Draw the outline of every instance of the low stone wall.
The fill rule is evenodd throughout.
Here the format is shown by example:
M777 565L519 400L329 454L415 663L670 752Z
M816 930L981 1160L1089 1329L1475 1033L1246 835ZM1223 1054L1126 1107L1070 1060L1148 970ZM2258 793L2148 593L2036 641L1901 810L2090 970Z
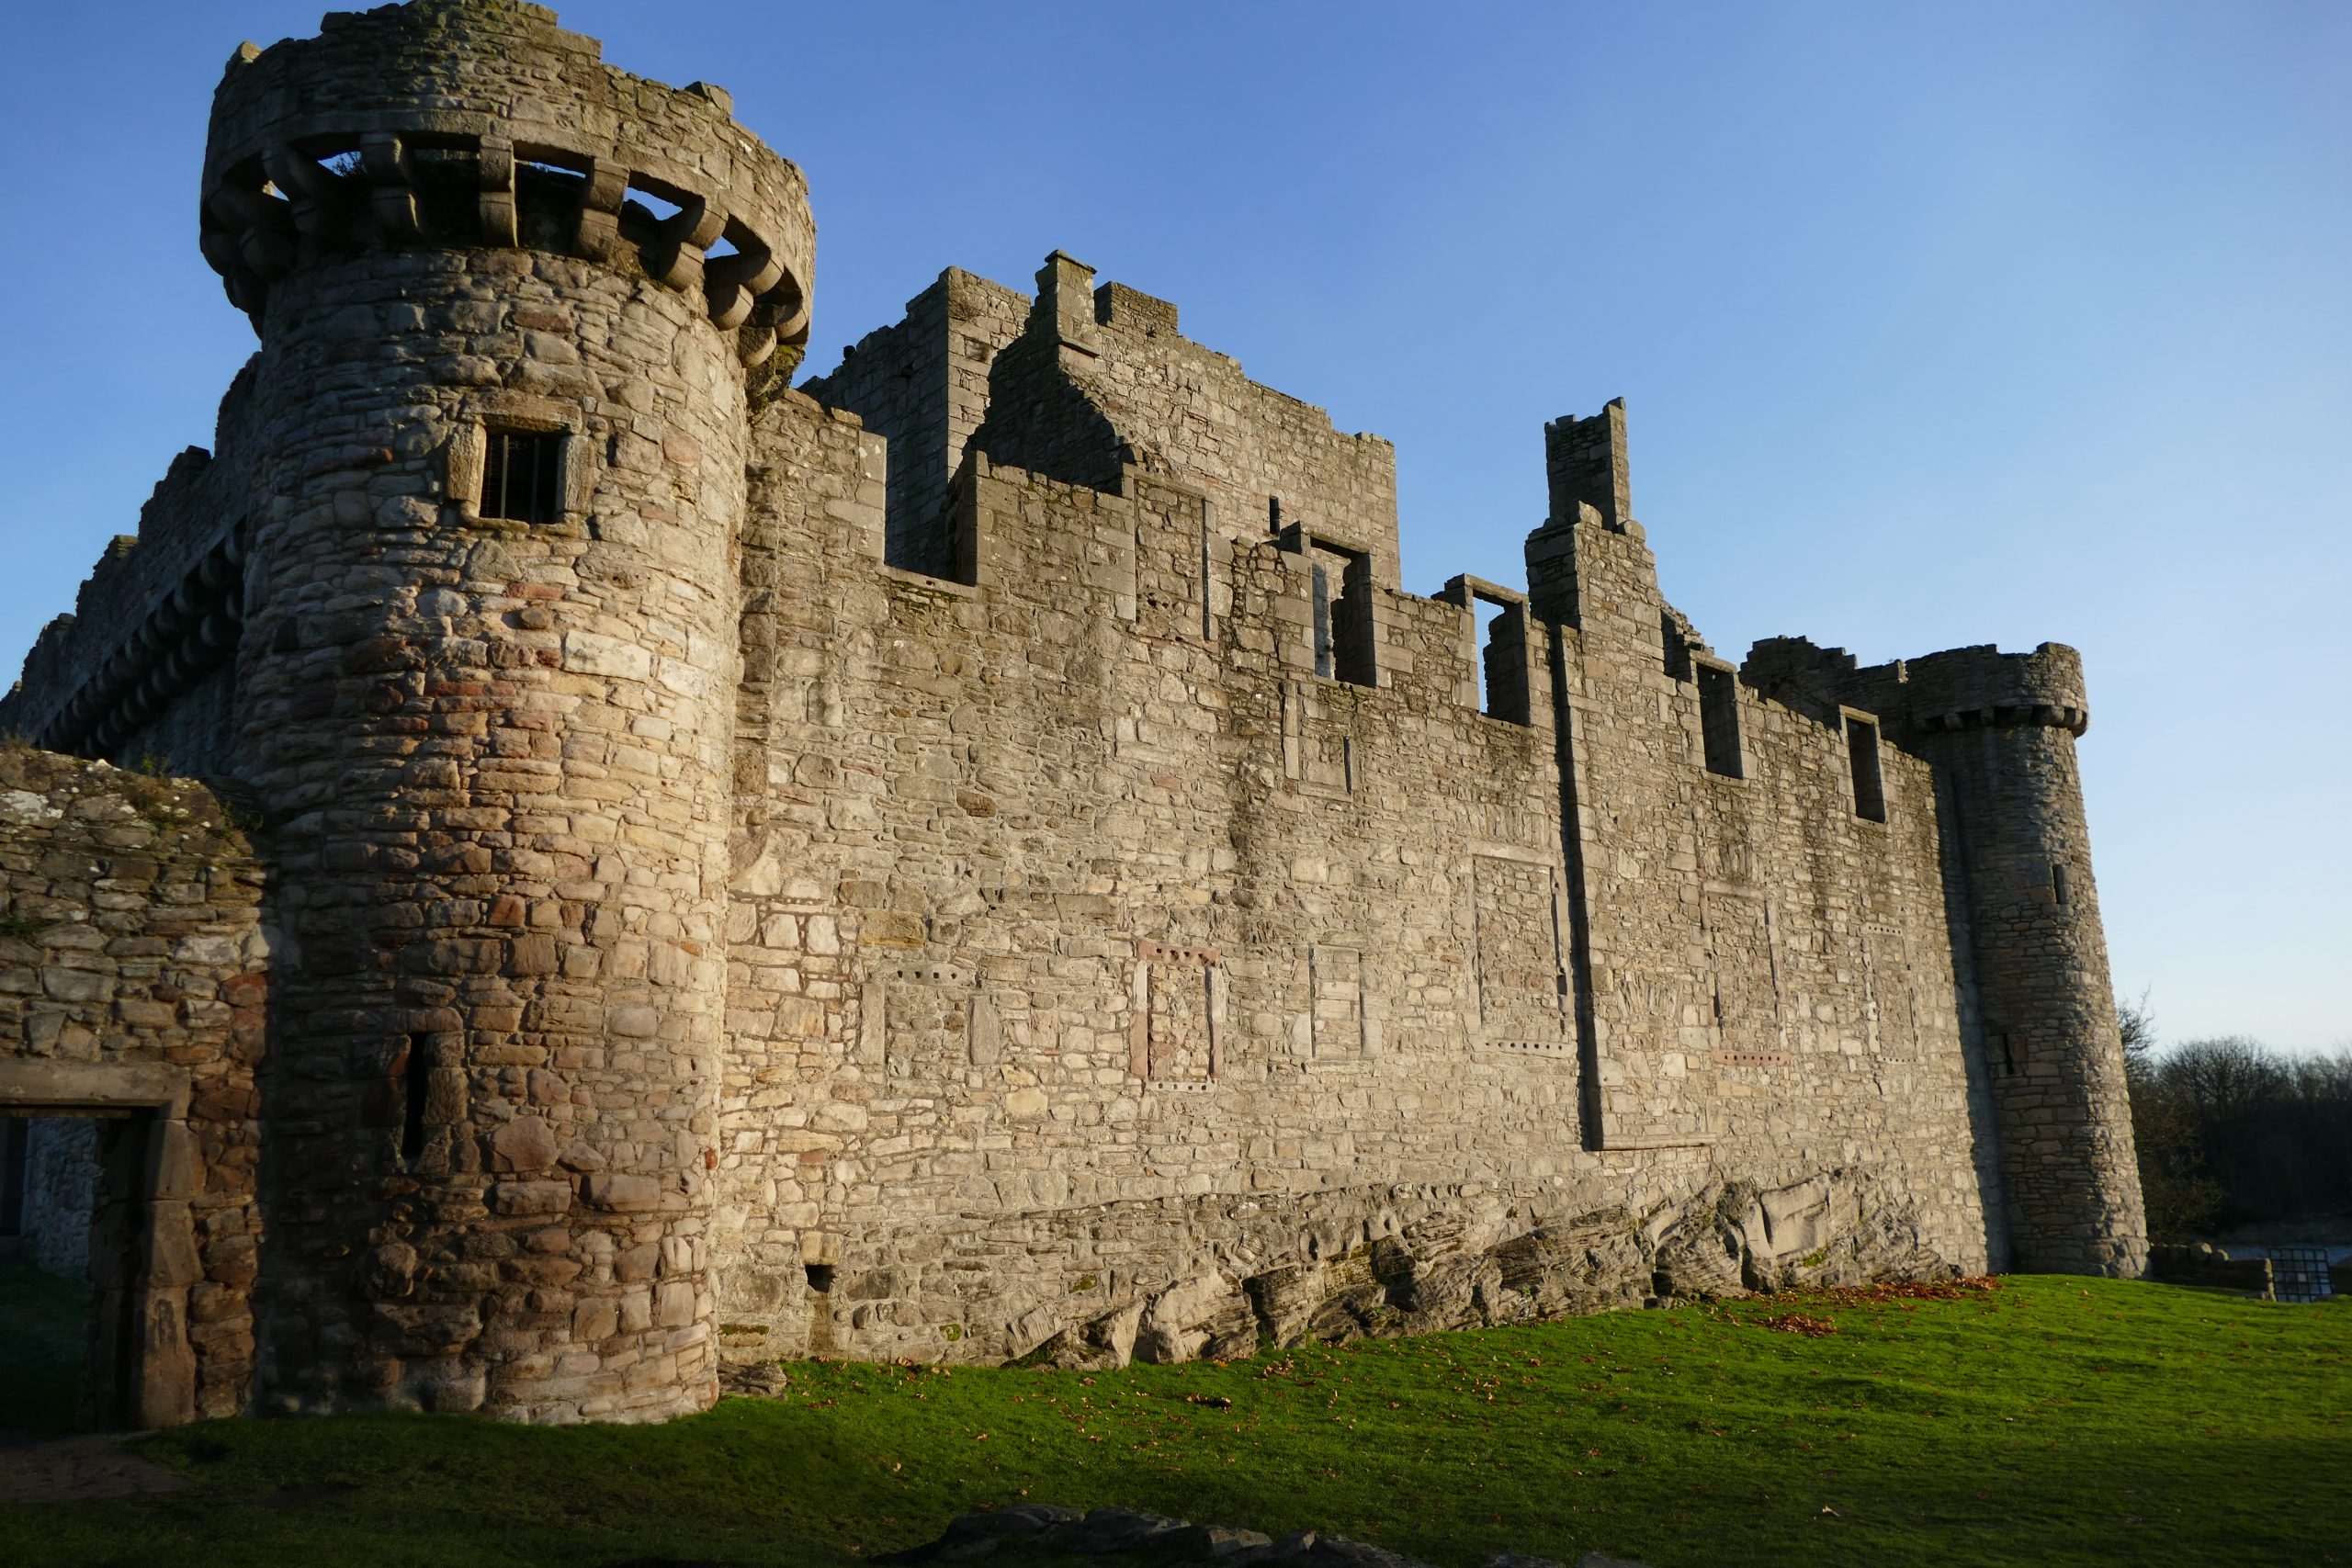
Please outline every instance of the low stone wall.
M2233 1258L2228 1251L2202 1243L2188 1245L2160 1245L2151 1248L2150 1261L2153 1277L2167 1282L2218 1287L2244 1291L2265 1300L2273 1298L2273 1268L2267 1257L2259 1256Z
M232 812L203 784L139 773L0 743L0 1104L112 1113L99 1133L136 1126L146 1142L102 1198L90 1269L103 1302L111 1291L137 1315L138 1363L123 1374L143 1387L120 1417L142 1424L236 1413L248 1402L254 1351L250 1295L258 1260L256 1067L264 1047L263 873Z

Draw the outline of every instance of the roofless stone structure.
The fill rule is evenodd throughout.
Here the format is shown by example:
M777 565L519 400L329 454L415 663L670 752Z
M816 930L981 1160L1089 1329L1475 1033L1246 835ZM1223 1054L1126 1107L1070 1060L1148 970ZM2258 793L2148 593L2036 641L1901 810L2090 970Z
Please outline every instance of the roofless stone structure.
M814 231L801 172L734 122L725 91L629 77L534 5L414 0L232 56L215 102L196 239L261 341L223 402L213 450L187 452L29 657L0 725L30 744L0 754L0 1108L98 1122L93 1420L153 1423L235 1411L424 1405L546 1421L661 1418L709 1404L723 1359L798 1355L1110 1363L1530 1316L1694 1292L1994 1267L2136 1273L2143 1226L2075 751L2087 712L2074 651L1967 649L1877 668L1792 638L1726 661L1666 602L1631 495L1623 405L1544 431L1550 512L1528 539L1525 589L1457 576L1433 599L1402 591L1393 454L1181 335L1177 308L1050 254L1030 297L952 268L825 376L789 389L812 304Z

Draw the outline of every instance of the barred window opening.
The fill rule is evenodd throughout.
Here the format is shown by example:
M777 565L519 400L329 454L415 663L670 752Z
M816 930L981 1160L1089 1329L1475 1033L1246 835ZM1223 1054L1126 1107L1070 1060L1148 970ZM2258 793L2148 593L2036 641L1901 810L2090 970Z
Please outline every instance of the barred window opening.
M561 433L493 429L486 430L481 516L537 524L558 522L561 515Z

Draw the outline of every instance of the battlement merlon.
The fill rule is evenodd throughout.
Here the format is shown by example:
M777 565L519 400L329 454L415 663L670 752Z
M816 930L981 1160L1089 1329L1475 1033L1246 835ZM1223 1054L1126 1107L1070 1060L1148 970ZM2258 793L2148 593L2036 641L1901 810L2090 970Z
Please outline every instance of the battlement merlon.
M1823 649L1802 637L1772 637L1756 643L1743 667L1743 681L1760 692L1819 707L1840 703L1878 716L1890 737L1898 739L1970 728L2033 726L2062 728L2078 737L2086 731L2089 718L2080 653L2067 644L2043 643L2030 653L2005 653L1993 645L1975 645L1865 668L1842 649Z
M1598 513L1600 525L1613 533L1635 532L1631 499L1625 404L1622 397L1609 401L1599 413L1585 417L1568 416L1545 423L1546 476L1552 525L1566 525L1577 519L1579 507L1589 507Z
M597 40L559 28L553 10L507 0L422 0L324 17L320 37L238 49L215 96L202 184L202 249L235 303L261 325L271 285L296 266L330 253L424 243L536 247L612 264L633 252L648 276L677 290L704 292L714 323L737 333L745 363L762 364L778 344L806 342L813 271L814 229L802 172L732 120L730 95L703 82L677 90L603 65Z
M1659 592L1655 557L1646 545L1645 528L1632 516L1625 401L1618 397L1591 416L1564 416L1544 424L1548 517L1526 540L1525 558L1530 600L1539 616L1570 627L1642 622L1665 613L1680 622Z

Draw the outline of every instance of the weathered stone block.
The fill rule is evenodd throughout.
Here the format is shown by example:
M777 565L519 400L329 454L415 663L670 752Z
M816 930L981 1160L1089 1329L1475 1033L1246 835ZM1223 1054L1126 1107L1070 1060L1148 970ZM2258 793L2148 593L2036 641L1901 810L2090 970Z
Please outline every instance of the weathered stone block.
M607 1172L584 1174L579 1180L582 1201L592 1207L611 1212L643 1212L659 1206L662 1188L658 1178L645 1175Z

